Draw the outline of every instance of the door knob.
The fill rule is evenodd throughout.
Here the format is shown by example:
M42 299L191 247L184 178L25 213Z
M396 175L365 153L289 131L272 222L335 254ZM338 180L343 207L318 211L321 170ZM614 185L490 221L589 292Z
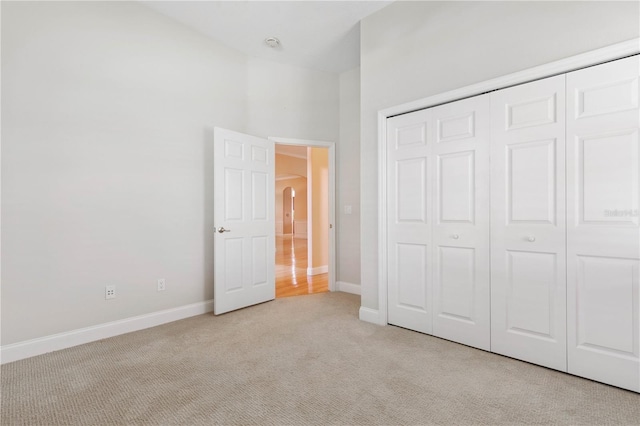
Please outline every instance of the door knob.
M530 242L535 242L536 240L537 239L533 236L530 236L526 239Z
M223 227L219 227L217 230L218 233L230 232L230 230L226 229Z
M459 240L459 236L458 234L454 234L450 237L457 240L458 238Z

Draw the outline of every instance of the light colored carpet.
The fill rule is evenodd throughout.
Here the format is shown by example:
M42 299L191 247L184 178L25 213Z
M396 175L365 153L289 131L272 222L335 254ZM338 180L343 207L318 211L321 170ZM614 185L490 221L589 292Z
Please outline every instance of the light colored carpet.
M640 395L396 327L380 327L357 320L359 297L343 293L328 293L282 299L220 316L205 315L4 365L2 369L1 425L111 425L130 424L153 425L176 424L342 425L511 424L640 424Z

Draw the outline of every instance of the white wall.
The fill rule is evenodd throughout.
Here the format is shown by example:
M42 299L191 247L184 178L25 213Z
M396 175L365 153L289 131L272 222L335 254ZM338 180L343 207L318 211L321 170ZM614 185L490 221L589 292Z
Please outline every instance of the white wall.
M336 208L337 228L336 249L338 261L337 276L337 281L360 285L360 166L359 161L353 161L360 158L360 67L340 73L340 99L339 142L337 146L337 204ZM344 206L351 206L351 214L345 214Z
M250 58L248 72L248 113L247 132L256 135L338 142L339 103L338 74L301 68L258 59Z
M212 299L213 295L213 258L212 129L214 125L264 136L276 135L309 139L337 139L338 79L335 75L251 60L135 2L2 2L2 345ZM117 285L117 299L104 300L104 286ZM166 278L167 291L156 292L156 279ZM275 91L289 94L272 103ZM259 81L278 82L267 90Z
M307 231L308 239L307 274L316 275L318 270L326 272L329 265L329 193L328 189L329 181L329 148L307 147L307 183L308 187L307 200ZM309 273L313 269L315 273Z
M361 21L361 263L362 306L376 310L378 305L377 254L378 189L377 144L377 111L387 107L422 98L602 47L639 36L639 2L396 2Z

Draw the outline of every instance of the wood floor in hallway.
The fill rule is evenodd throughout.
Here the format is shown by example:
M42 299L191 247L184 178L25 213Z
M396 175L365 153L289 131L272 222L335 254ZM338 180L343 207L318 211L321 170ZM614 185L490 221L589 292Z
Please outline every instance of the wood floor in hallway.
M307 239L294 238L290 235L276 236L276 298L299 295L328 292L328 273L309 276L306 273L308 265L307 260Z

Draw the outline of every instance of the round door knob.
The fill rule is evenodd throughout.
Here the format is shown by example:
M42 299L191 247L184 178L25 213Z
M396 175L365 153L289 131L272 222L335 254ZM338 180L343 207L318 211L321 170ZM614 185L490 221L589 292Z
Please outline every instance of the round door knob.
M457 234L453 234L451 237L456 240L459 239L459 235Z
M530 242L535 242L536 240L537 239L533 236L530 236L526 239Z
M230 230L226 229L223 227L219 227L217 230L218 233L230 232Z

